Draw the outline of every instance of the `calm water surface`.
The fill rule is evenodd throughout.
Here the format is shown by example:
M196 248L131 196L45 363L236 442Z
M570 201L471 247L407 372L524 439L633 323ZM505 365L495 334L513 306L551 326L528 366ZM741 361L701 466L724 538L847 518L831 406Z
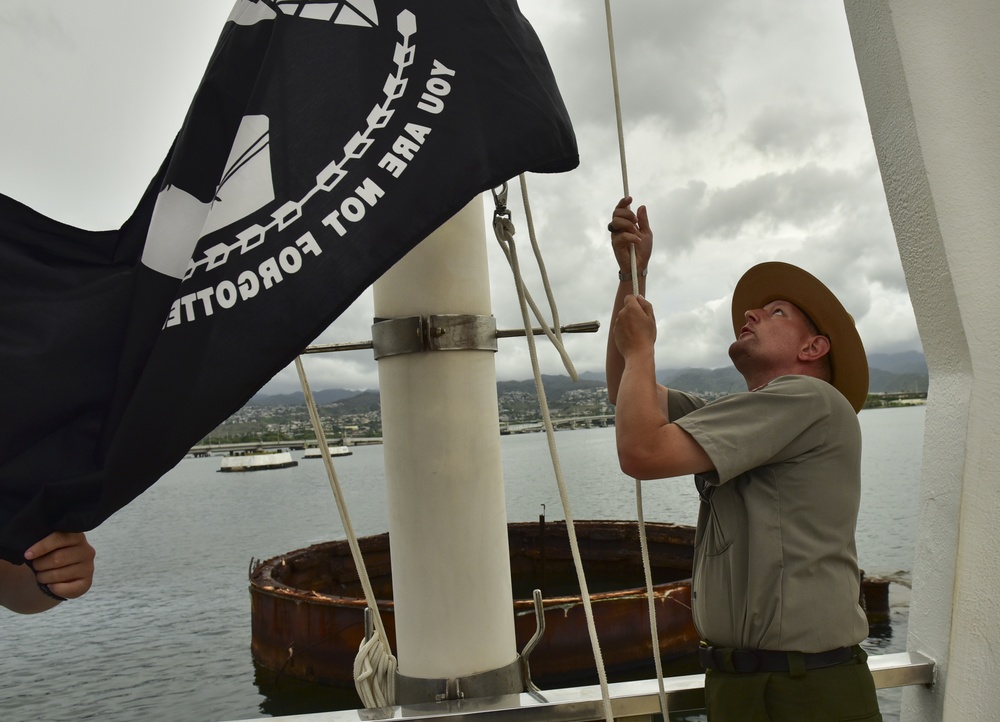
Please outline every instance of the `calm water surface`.
M96 582L88 595L40 616L19 616L0 609L0 722L234 720L330 709L342 699L295 690L291 680L275 686L256 679L250 655L250 617L247 573L252 559L266 558L328 539L344 538L339 518L321 461L304 461L293 469L237 474L218 474L219 458L184 460L144 495L89 535L98 552ZM864 436L864 490L858 534L859 555L866 572L899 580L889 591L894 614L890 628L866 645L875 652L904 650L909 579L916 535L916 509L924 408L869 410L860 415ZM557 432L557 444L575 518L635 519L634 482L619 473L615 459L613 428ZM563 518L544 433L502 438L509 521L535 521L544 503L547 519ZM353 456L335 460L355 530L362 535L387 530L381 446L357 447ZM688 478L664 482L646 482L642 493L646 520L694 524L697 509L696 494ZM899 690L880 692L885 719L898 719Z

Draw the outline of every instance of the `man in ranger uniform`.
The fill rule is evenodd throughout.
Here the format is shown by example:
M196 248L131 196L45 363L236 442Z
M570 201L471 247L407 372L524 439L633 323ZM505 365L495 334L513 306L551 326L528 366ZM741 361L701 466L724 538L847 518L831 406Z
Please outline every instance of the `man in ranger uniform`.
M735 336L728 353L749 389L710 403L656 383L654 352L656 325L651 306L643 297L653 237L644 206L633 214L628 197L619 203L608 226L620 274L607 350L608 393L616 409L617 450L622 471L641 480L694 475L701 499L696 536L692 594L694 622L703 640L699 655L706 672L706 706L710 722L800 722L804 720L881 720L873 682L860 642L868 636L868 623L859 603L860 578L854 534L860 499L861 436L857 416L867 396L868 370L864 349L851 317L823 283L796 266L774 262L755 265L739 281L733 295L732 313ZM629 246L635 247L640 295L632 295Z

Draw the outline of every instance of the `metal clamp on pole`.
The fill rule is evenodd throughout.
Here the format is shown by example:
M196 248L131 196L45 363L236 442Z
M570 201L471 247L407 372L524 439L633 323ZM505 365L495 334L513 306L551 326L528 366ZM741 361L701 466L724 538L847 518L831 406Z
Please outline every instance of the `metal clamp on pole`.
M428 350L424 345L424 332L420 317L406 317L397 319L377 319L372 333L379 324L394 322L399 323L397 328L384 327L379 331L386 334L386 344L390 346L390 351L381 355L386 356ZM301 352L305 354L326 353L335 352L374 349L374 341L359 341L355 342L311 345ZM601 324L597 321L584 322L562 325L559 330L564 334L575 333L593 333L599 330ZM526 336L524 328L495 330L495 334L495 338L510 338ZM391 352L392 339L398 334L400 338L399 349L412 348L412 350L398 350ZM546 332L541 328L536 327L532 329L532 335L542 335ZM447 318L442 315L429 317L433 319ZM445 324L430 324L440 328L445 328ZM468 316L475 319L491 317ZM375 359L381 358L377 351ZM494 347L485 350L498 350ZM495 319L492 326L495 329Z
M379 320L372 325L372 345L375 359L423 351L425 346L425 338L423 321L420 316Z
M396 673L396 692L397 704L403 705L482 697L495 697L511 694L519 694L524 691L521 659L518 655L510 665L465 677L433 679L409 677Z
M497 333L495 317L490 316L462 314L443 314L424 317L408 317L380 320L372 325L372 346L376 360L392 356L427 351L476 350L497 352Z

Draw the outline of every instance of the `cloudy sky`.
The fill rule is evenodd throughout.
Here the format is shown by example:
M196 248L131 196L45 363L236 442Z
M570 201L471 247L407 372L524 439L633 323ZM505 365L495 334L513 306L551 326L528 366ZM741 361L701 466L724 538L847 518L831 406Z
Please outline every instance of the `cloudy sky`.
M730 293L741 272L758 261L781 260L800 265L827 282L854 315L869 353L920 349L920 345L876 163L842 3L837 0L669 0L615 0L612 4L630 191L649 210L656 241L647 294L658 316L658 368L728 365ZM228 0L89 0L2 0L0 12L0 190L62 222L90 229L116 228L128 217L176 134L232 3ZM582 164L573 173L527 178L532 214L563 322L600 320L600 333L567 337L567 348L579 371L602 369L609 309L618 280L605 226L623 189L603 3L599 0L520 0L546 49L576 129ZM313 388L375 388L378 370L368 351L309 356L308 368ZM509 270L490 230L488 234L494 313L501 329L522 325ZM369 339L373 304L369 291L316 341L327 344ZM528 379L532 373L524 340L503 340L496 358L498 379ZM298 389L295 371L287 368L263 388L270 394ZM521 244L527 244L527 230L515 180L510 204ZM543 372L563 373L557 354L542 349ZM537 273L525 270L533 295L543 299Z

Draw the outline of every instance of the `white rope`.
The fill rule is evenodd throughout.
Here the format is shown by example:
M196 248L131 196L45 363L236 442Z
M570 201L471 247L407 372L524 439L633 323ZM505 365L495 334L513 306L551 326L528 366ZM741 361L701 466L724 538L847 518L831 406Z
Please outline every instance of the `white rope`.
M588 630L597 668L606 722L613 722L613 718L606 672L594 622L589 590L584 573L569 500L555 443L554 431L541 377L528 309L527 296L513 238L514 228L509 219L497 215L494 220L494 231L512 269L534 374L535 384L552 462L565 517L573 561L579 582Z
M663 678L651 572L643 511L642 494L642 482L636 477L635 482L637 513L637 519L646 585L652 647L657 676L659 701L662 715L665 721L669 719L669 713ZM610 0L605 0L605 5L613 92L614 96L624 197L629 195L624 135L618 79L611 8ZM634 244L629 246L633 296L639 296L639 278Z
M616 61L615 52L613 27L610 0L605 0L606 22L608 37L613 90L615 105L623 186L624 196L629 196L624 136ZM633 265L633 280L635 270Z
M542 330L558 353L571 379L576 382L580 379L572 361L564 347L557 309L543 261L534 235L533 224L529 223L529 234L536 257L553 318L552 327L547 321L528 290L524 286L522 281L517 291L520 299L522 294ZM497 223L504 219L494 219L494 230L499 243L508 263L513 270L516 262L506 240L508 234L512 240L514 230L513 224L506 220L509 228L502 233L497 227ZM520 179L522 191L522 198L527 218L531 216L524 175L521 173ZM503 204L505 210L506 196L497 200L497 204ZM528 333L533 334L529 328Z
M570 373L571 378L575 383L579 380L572 362L562 344L562 331L554 295L552 291L543 257L536 237L530 205L525 173L519 174L519 180L526 223L532 248L552 315L552 329L558 342L557 348L563 357L564 363Z
M321 450L327 473L361 585L374 622L374 633L370 639L362 641L354 666L355 688L366 708L390 706L395 703L395 674L397 662L391 651L367 571L353 527L320 420L314 398L307 379L300 355L295 362L313 429Z
M647 595L650 630L654 662L657 676L659 701L664 722L669 720L668 706L664 683L655 606L655 601L647 539L643 511L641 484L640 479L635 479L636 488L637 516L642 558Z
M396 658L390 653L386 653L387 646L379 635L373 635L370 639L362 641L354 663L353 674L356 689L365 707L369 709L395 705L395 686Z

